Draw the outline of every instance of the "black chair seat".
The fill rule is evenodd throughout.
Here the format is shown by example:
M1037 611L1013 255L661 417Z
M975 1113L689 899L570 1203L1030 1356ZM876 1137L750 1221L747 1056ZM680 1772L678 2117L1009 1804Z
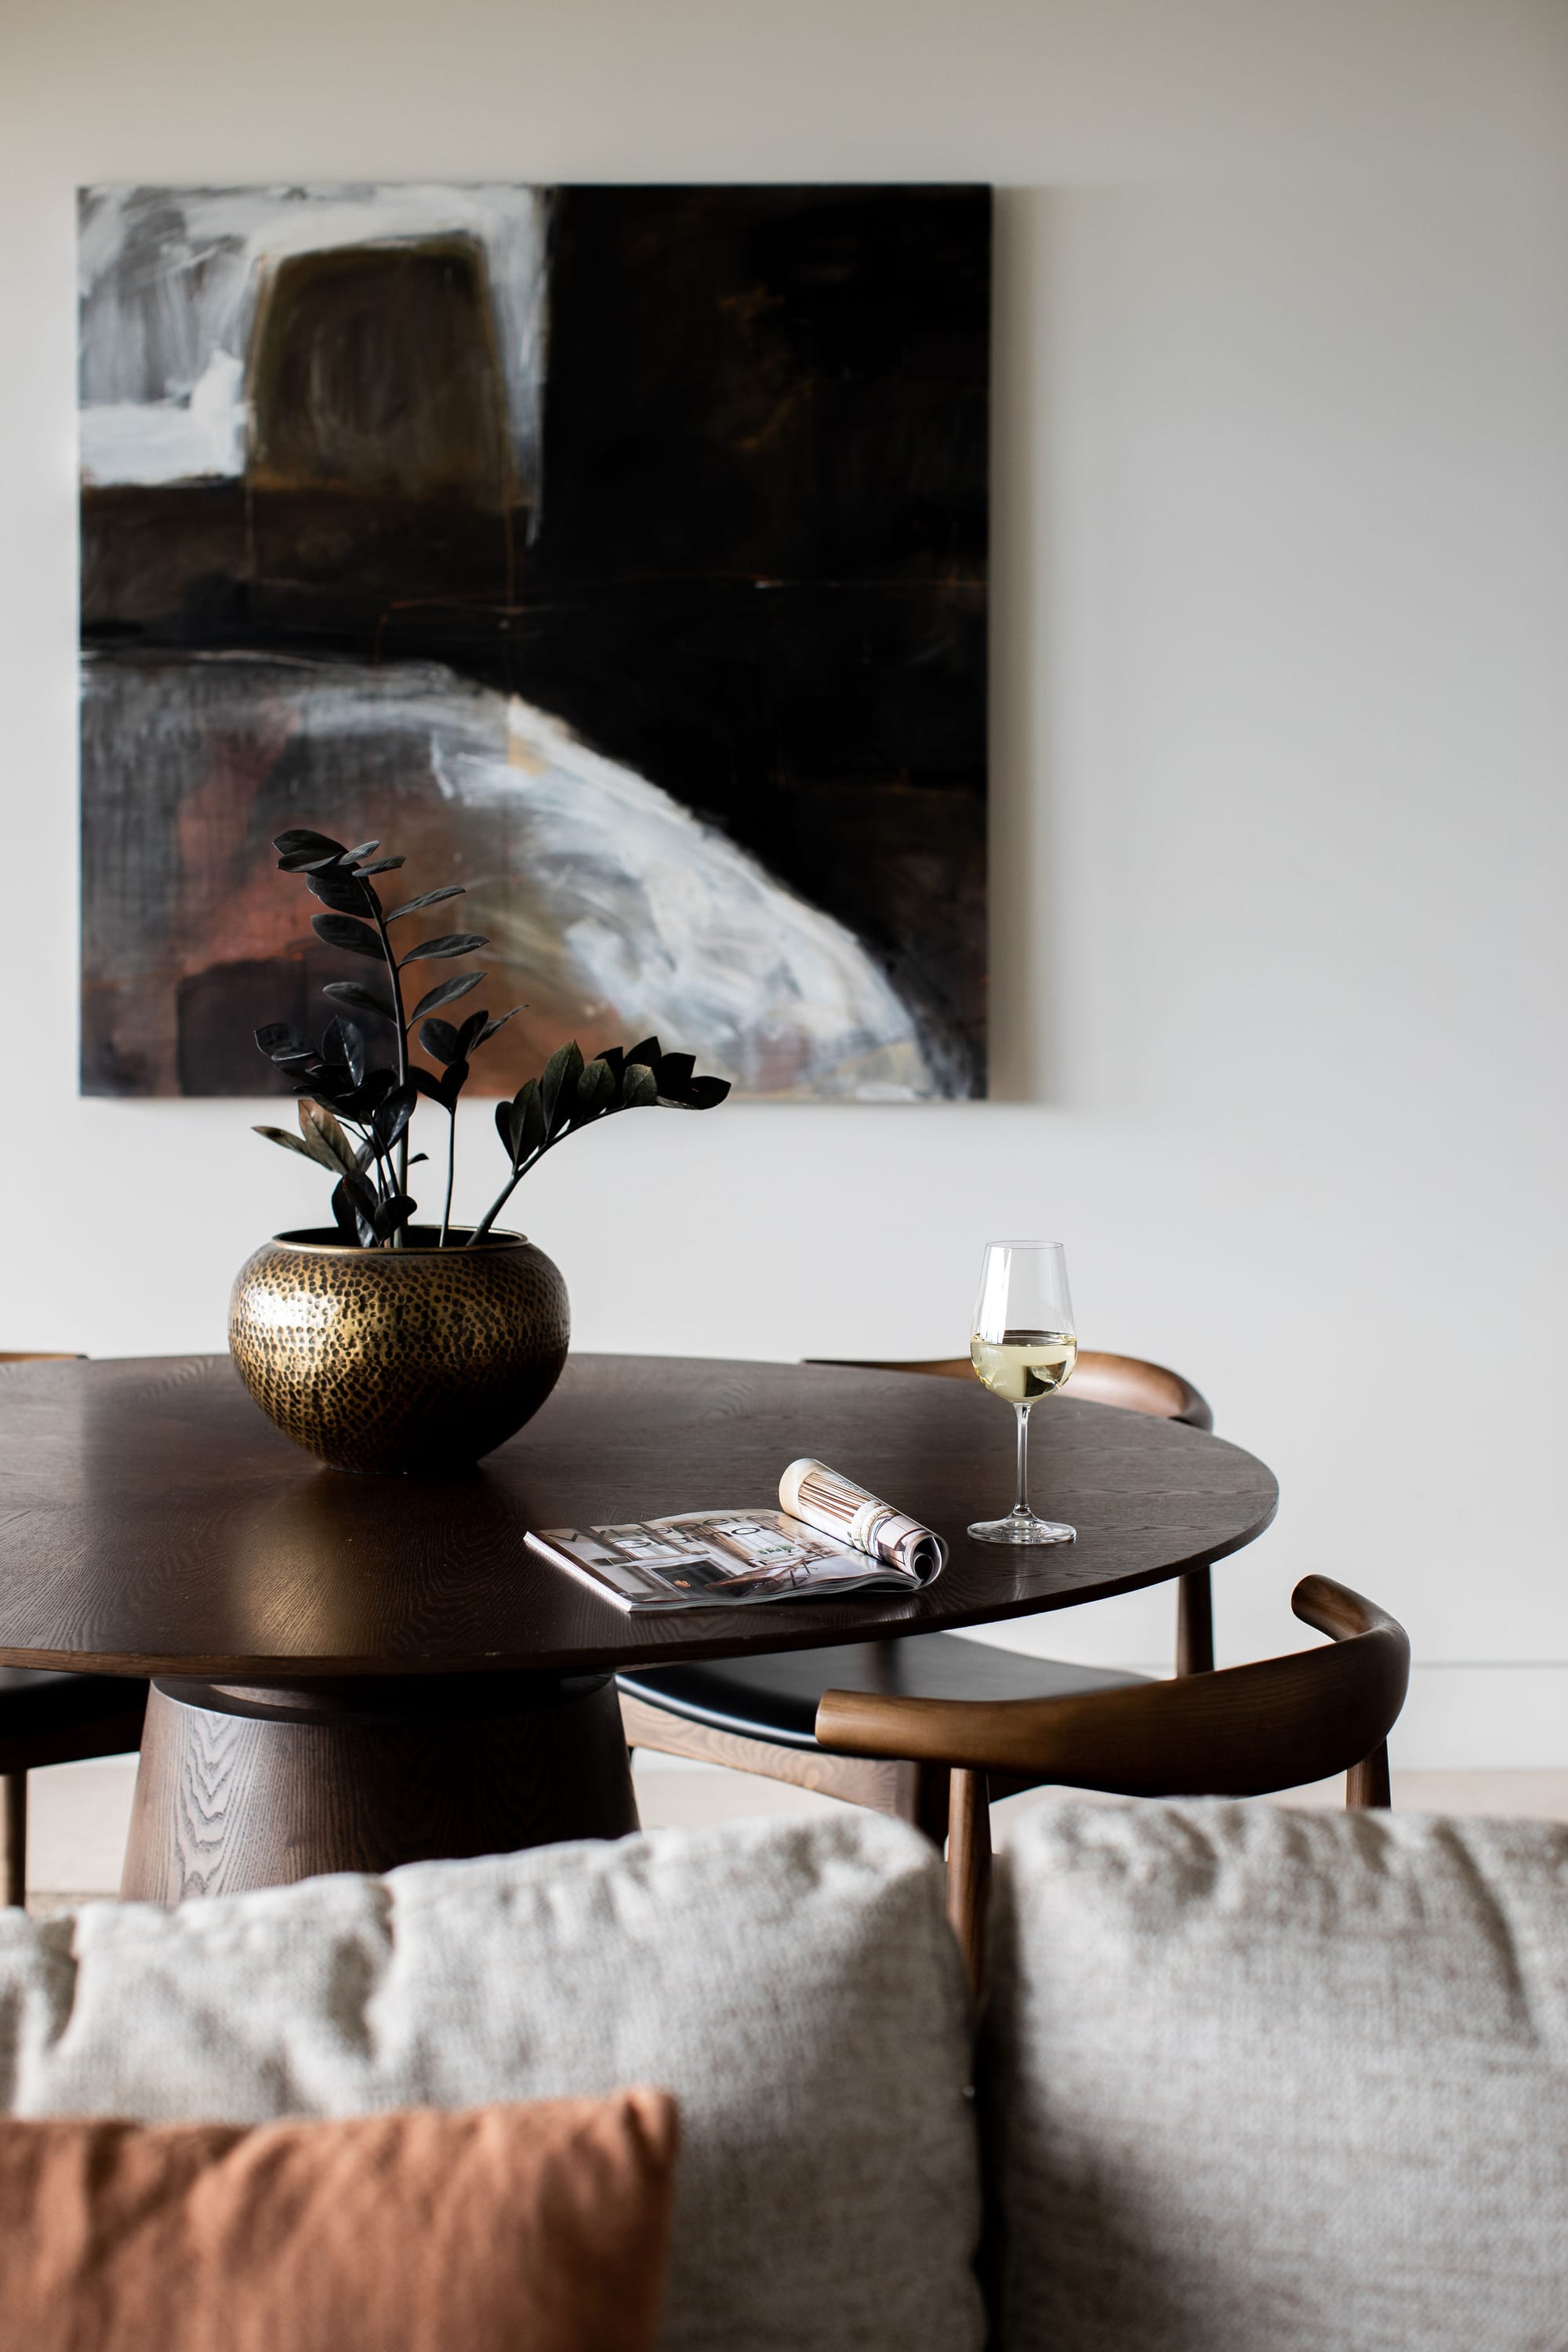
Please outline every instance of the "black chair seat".
M796 1748L814 1749L817 1704L826 1688L980 1701L1041 1698L1104 1690L1146 1681L1138 1675L1041 1659L945 1634L932 1633L910 1638L622 1672L616 1679L621 1691L685 1719L722 1732Z
M0 1750L9 1742L108 1721L133 1718L144 1703L145 1685L133 1678L0 1667Z

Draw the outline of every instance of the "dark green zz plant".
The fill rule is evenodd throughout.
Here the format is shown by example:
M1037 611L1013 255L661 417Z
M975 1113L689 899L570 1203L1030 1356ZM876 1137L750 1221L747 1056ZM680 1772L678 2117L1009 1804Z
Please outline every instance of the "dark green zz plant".
M586 1061L574 1040L555 1050L542 1073L496 1107L496 1125L510 1164L507 1179L478 1225L458 1244L450 1233L457 1108L476 1051L521 1007L494 1017L479 1008L455 1025L442 1014L482 984L483 971L471 970L438 982L406 1008L403 977L411 965L467 958L489 944L484 936L456 931L432 936L396 952L391 929L417 913L464 894L462 885L446 885L384 909L374 878L402 868L403 856L376 857L377 840L349 848L314 831L295 829L276 837L279 870L300 873L325 910L312 917L312 928L324 943L378 963L385 972L385 989L346 979L327 983L322 992L346 1009L331 1020L318 1049L285 1023L258 1028L256 1043L299 1096L300 1135L263 1125L255 1131L317 1163L334 1175L331 1212L344 1241L354 1246L402 1248L417 1204L408 1192L408 1171L427 1157L408 1152L410 1122L422 1096L438 1105L448 1116L446 1191L438 1246L471 1245L485 1236L522 1176L568 1135L618 1111L653 1106L704 1110L721 1104L731 1089L728 1081L695 1074L692 1055L663 1052L656 1036L629 1048L606 1047ZM392 1033L395 1063L374 1066L364 1033L350 1013L370 1017L380 1039ZM410 1058L415 1027L419 1045L437 1067L426 1068Z

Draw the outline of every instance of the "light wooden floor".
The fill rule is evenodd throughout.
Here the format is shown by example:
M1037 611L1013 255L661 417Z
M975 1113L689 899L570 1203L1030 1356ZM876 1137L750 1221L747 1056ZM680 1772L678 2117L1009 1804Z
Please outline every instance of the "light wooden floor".
M116 1892L131 1804L135 1759L126 1758L47 1769L30 1776L32 1829L29 1843L29 1907L45 1912ZM746 1775L639 1758L636 1775L641 1815L645 1828L698 1824L763 1815L777 1817L835 1811L837 1801ZM1568 1771L1443 1773L1394 1772L1394 1803L1400 1810L1538 1817L1568 1821ZM1039 1791L1007 1801L995 1808L995 1827L1000 1843L1023 1811L1043 1802L1058 1801L1067 1792ZM1335 1806L1342 1801L1342 1783L1337 1781L1290 1793L1288 1802Z

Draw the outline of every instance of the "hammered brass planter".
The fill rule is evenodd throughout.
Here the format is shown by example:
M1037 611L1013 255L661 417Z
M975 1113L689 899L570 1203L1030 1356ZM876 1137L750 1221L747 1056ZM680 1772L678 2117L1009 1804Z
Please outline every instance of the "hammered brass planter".
M258 1249L237 1276L230 1301L229 1335L233 1360L253 1399L284 1433L335 1468L396 1475L446 1475L468 1467L521 1427L548 1398L565 1363L570 1338L569 1302L563 1276L549 1257L521 1235L492 1234L476 1246L437 1248L435 1229L412 1227L403 1251L351 1248L329 1228L282 1234Z

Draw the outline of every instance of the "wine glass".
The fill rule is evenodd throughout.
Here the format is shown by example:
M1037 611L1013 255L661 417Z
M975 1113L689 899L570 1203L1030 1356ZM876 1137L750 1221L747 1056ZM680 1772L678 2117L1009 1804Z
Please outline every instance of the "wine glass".
M1062 1244L1048 1241L991 1242L985 1247L971 1343L971 1361L983 1384L1015 1407L1016 1417L1016 1495L1013 1510L1005 1517L971 1524L967 1533L982 1541L1017 1545L1045 1545L1074 1540L1075 1528L1037 1516L1029 1505L1027 1452L1029 1416L1034 1404L1066 1383L1076 1363L1077 1344Z

